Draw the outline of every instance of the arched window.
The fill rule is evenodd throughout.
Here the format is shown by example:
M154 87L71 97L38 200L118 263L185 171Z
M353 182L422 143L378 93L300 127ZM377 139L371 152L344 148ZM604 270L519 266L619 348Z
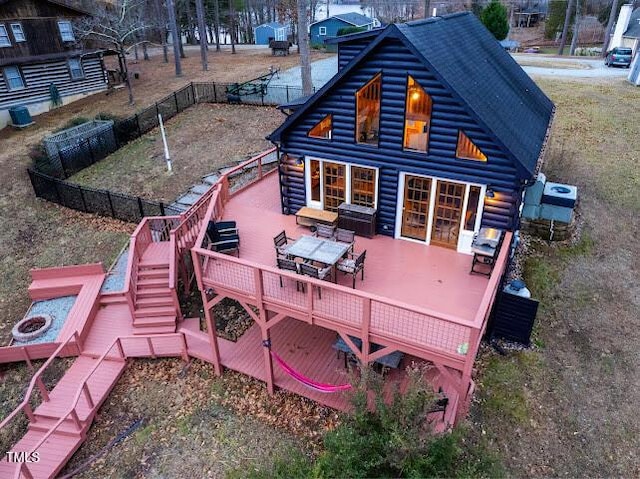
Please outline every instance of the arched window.
M319 122L313 127L308 131L308 136L314 138L327 139L331 139L332 135L332 115L328 114Z
M381 74L377 74L376 76L356 92L356 142L370 144L377 146L379 137L380 112L381 96Z
M464 159L487 162L487 158L485 154L472 142L466 134L461 131L459 131L456 153L456 158Z
M413 77L408 76L407 84L406 105L404 133L404 149L425 152L427 151L432 103L431 98L421 86L415 81Z

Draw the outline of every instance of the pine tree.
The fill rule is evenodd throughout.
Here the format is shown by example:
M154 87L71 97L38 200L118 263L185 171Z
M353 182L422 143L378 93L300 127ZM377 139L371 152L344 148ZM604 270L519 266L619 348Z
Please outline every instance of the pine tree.
M506 7L497 0L492 0L487 7L483 9L480 18L485 27L492 33L497 40L501 40L505 39L509 31L508 13Z

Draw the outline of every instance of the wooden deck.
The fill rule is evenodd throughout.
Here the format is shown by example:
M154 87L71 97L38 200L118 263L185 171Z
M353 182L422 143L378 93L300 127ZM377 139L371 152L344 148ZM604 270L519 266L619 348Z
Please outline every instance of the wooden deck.
M356 237L355 252L367 250L364 282L357 278L356 289L461 318L474 318L489 282L487 277L470 274L472 256L446 249L378 235L373 238ZM296 225L295 216L281 214L277 175L270 175L231 198L225 206L223 218L237 222L241 240L240 258L268 266L276 266L273 238L283 229L291 239L311 234L308 228ZM338 274L338 283L351 288L351 277Z

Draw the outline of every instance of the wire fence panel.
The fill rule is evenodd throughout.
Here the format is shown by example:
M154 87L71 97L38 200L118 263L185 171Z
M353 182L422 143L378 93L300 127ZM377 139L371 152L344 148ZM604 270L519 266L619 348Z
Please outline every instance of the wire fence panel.
M154 106L153 108L148 108L138 113L137 120L141 134L144 134L150 131L159 125L157 114Z
M88 211L103 216L109 216L114 217L114 213L109 196L109 192L105 190L100 190L89 188L85 188L83 191L84 200Z
M118 121L114 124L114 133L116 140L117 144L121 147L140 136L139 131L137 120L137 116L133 116L126 119Z

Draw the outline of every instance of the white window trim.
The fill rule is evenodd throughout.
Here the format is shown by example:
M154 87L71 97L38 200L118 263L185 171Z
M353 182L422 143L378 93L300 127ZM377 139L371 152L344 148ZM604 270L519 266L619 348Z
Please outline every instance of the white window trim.
M26 37L23 29L21 23L19 23L15 22L10 24L11 29L16 43L26 42ZM22 37L21 41L16 37L16 33L15 29L17 26Z
M456 251L463 253L471 253L465 247L465 243L470 243L469 239L480 229L486 195L486 185L455 180L447 178L418 174L407 172L400 172L398 182L398 192L397 196L395 230L394 238L421 244L429 245L431 241L432 230L435 205L434 199L436 194L438 181L442 181L466 185L463 201L463 207L461 213L461 220ZM426 241L405 237L401 235L402 223L402 212L404 201L404 188L406 176L412 176L431 179L429 202L429 208L427 224L427 230ZM476 219L474 227L474 231L464 230L464 218L466 215L470 190L470 186L476 186L481 188Z
M0 29L4 32L2 36L7 38L6 39L7 43L0 43L0 48L12 47L13 46L11 40L10 35L9 37L8 31L5 25L4 24L0 24Z
M320 25L318 35L321 36L326 36L327 34L327 28Z
M75 37L71 21L66 20L62 20L57 22L58 24L58 29L61 36L62 41L65 42L71 42L75 41ZM69 34L71 35L71 39L65 39L65 34L67 34L62 32L61 25L64 24L68 24L70 29Z
M306 206L316 209L324 210L324 162L327 162L346 166L345 175L345 181L346 185L345 192L345 203L351 204L351 196L352 182L351 167L357 167L368 168L376 171L376 179L374 195L374 209L378 206L379 185L380 179L379 168L371 166L354 163L350 163L342 161L337 161L315 157L306 156L304 164L305 178ZM313 160L320 162L320 201L315 201L311 199L311 173L310 162Z
M18 66L13 65L10 65L3 67L2 72L5 82L7 91L18 91L26 88L26 83L22 72ZM15 68L21 80L22 86L17 88L11 88L9 83L9 79L5 71L9 68Z

